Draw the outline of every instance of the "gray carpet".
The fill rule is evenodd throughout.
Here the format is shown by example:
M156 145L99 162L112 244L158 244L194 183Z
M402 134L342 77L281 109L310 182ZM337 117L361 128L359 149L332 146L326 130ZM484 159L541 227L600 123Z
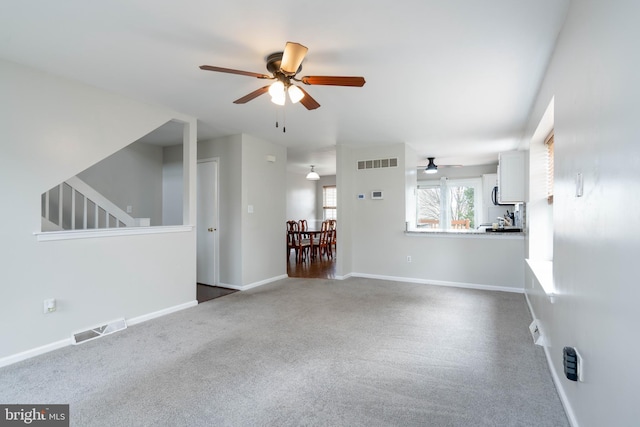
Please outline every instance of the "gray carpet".
M70 403L71 426L514 426L569 426L551 378L542 348L533 345L528 329L531 318L523 295L352 278L344 281L304 279L287 279L244 292L238 292L165 317L140 324L101 339L66 348L0 369L0 403Z

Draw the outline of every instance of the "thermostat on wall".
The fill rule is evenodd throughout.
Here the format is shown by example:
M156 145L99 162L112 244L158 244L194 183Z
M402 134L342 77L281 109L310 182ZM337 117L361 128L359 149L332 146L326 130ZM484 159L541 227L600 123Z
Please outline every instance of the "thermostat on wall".
M361 193L357 195L357 197L359 200L363 200L365 199L365 195Z
M381 191L375 190L371 192L371 198L374 199L383 199L383 192Z

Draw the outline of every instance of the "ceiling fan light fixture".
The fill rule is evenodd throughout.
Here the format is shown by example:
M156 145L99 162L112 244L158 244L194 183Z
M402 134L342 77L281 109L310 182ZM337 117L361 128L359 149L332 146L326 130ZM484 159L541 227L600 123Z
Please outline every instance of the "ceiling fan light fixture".
M320 178L319 174L318 173L314 171L314 165L311 165L311 171L306 175L306 179L309 180L319 180Z
M291 84L293 85L290 85L287 91L288 91L289 97L292 103L294 104L298 102L303 98L304 98L304 93L298 86Z
M286 105L285 104L286 99L283 92L283 94L282 95L276 96L272 96L271 101L272 102L277 105L282 106Z
M283 82L279 80L270 85L268 92L273 97L271 98L284 97L284 84Z
M437 173L438 169L437 165L435 165L434 160L436 158L432 157L429 157L428 160L429 162L426 168L425 169L425 173L429 174L433 174Z

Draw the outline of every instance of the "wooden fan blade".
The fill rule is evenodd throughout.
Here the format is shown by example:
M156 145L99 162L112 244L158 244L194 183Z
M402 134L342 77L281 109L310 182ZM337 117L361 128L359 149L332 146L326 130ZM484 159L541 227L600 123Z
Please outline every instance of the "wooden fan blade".
M292 76L296 74L308 50L308 48L298 43L291 42L287 42L283 54L281 62L280 69L283 73L287 75Z
M252 92L234 101L235 104L242 104L246 103L267 92L268 92L270 86L268 85L267 85Z
M234 74L242 75L264 79L271 79L274 77L263 74L251 72L220 67L207 65L203 65L198 68L204 70L227 73Z
M366 83L364 77L356 77L334 76L305 76L300 80L304 83L308 85L326 85L343 86L362 87Z
M309 110L313 110L319 108L320 104L314 99L302 88L299 89L304 93L304 96L299 102Z

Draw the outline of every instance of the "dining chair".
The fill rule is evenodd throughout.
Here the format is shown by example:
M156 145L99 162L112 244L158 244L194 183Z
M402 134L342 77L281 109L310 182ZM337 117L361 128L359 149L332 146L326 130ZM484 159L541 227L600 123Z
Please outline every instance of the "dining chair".
M299 231L303 232L308 230L307 221L308 220L302 219L298 221Z
M306 255L309 253L311 245L309 239L305 239L300 231L298 222L294 221L287 221L287 261L289 260L291 248L295 250L296 262L302 262L307 259Z
M329 228L331 232L330 236L329 249L333 256L333 250L334 252L337 248L337 221L334 219L330 219L329 222Z
M332 231L330 228L330 224L328 220L322 222L321 230L319 236L317 244L314 243L313 247L311 249L313 254L317 256L319 260L324 254L328 258L333 258L333 254L330 248Z

